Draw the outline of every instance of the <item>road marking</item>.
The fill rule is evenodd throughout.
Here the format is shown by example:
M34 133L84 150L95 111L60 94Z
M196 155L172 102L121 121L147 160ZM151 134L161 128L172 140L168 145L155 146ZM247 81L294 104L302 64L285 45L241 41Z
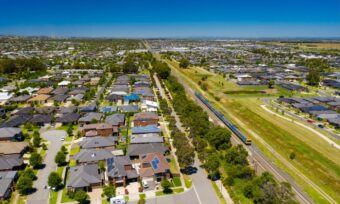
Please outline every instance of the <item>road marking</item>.
M194 184L192 183L193 188L197 198L199 202L199 204L203 204L202 203L199 197L198 192L197 192Z

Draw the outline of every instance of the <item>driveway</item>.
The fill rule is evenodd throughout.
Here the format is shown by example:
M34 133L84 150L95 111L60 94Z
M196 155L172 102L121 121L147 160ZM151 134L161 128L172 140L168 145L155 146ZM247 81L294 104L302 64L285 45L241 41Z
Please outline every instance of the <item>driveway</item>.
M49 130L45 131L41 131L40 133L42 138L50 142L44 159L45 168L39 170L38 175L37 174L38 179L34 182L34 187L37 191L32 194L28 196L27 203L30 204L44 204L48 203L49 195L49 190L42 187L47 184L48 178L50 172L55 171L57 166L54 161L55 156L60 149L63 143L61 140L62 137L66 137L67 133L65 131L61 130Z

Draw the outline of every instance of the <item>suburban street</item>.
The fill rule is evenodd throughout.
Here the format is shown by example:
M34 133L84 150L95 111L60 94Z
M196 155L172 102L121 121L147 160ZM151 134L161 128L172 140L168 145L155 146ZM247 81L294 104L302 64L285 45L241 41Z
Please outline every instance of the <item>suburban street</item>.
M57 166L55 162L54 161L55 156L60 149L63 143L61 140L62 137L66 137L67 133L65 131L61 130L46 130L48 131L41 132L41 137L49 142L48 151L46 151L46 156L45 156L43 164L45 164L44 168L38 171L38 176L37 174L38 180L34 181L34 185L33 185L36 190L37 191L33 193L28 196L27 203L30 204L44 204L48 203L49 196L50 192L50 190L44 188L45 184L47 186L48 177L50 173L50 172L55 171Z

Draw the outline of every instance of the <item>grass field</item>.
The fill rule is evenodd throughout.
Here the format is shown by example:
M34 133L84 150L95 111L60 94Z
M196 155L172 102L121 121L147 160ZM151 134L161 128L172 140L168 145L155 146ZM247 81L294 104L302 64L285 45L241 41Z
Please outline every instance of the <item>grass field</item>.
M238 121L233 121L248 135L257 134L268 144L306 176L336 201L340 202L340 195L337 189L340 189L340 153L325 142L312 132L289 121L274 116L260 107L262 103L260 99L262 97L284 95L288 94L278 90L277 93L265 95L261 94L243 94L240 97L237 93L232 95L223 93L228 91L253 90L247 87L240 87L233 83L225 81L221 76L213 74L198 68L193 68L189 69L176 69L186 76L187 81L191 81L190 85L196 89L199 89L198 83L204 75L208 75L208 79L203 82L207 84L209 95L205 95L214 105L231 118L237 118ZM311 187L298 175L291 169L282 164L284 162L277 158L262 144L256 138L252 138L253 140L264 153L295 179L312 198L317 203L327 203L318 192ZM295 152L297 156L294 160L290 160L289 156L291 152ZM265 87L255 87L254 89L260 89ZM216 102L216 96L220 101ZM173 62L171 64L178 68Z

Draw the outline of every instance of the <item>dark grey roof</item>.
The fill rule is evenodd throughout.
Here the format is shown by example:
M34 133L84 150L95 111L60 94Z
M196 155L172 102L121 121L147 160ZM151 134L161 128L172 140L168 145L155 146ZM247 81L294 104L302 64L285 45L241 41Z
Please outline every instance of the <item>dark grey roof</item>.
M168 152L168 148L167 148L162 144L164 143L149 143L147 144L131 144L128 146L127 155L132 156L138 156L142 154L152 153L156 152L160 152L164 154L167 150Z
M82 88L75 88L71 90L68 94L71 95L83 94L89 89L85 87L80 87Z
M73 123L78 121L80 116L79 114L75 113L68 113L64 114L61 116L57 118L56 117L56 122L63 123Z
M15 167L21 166L23 163L23 159L22 159L20 154L13 154L9 155L4 155L0 156L0 171L8 170L12 170Z
M69 113L73 113L77 111L77 107L73 106L68 106L70 107L59 107L58 113L63 113L61 114Z
M100 121L103 115L102 113L91 112L89 113L88 113L84 116L79 119L79 122L90 122L94 119L98 121Z
M81 149L81 151L77 153L74 157L74 159L81 163L88 162L96 162L108 159L113 157L114 156L109 150L101 149Z
M14 180L16 179L17 175L17 171L6 171L4 172L0 172L0 197L1 197L5 198L3 197L8 196L6 193L11 186Z
M38 115L34 115L32 119L31 118L30 123L36 124L39 123L51 123L53 117L51 116L53 115L45 114L36 114Z
M139 109L138 105L124 105L126 106L121 106L119 107L122 112L138 112L139 110Z
M0 138L7 139L13 138L17 135L22 133L22 132L20 128L10 127L2 127L4 128L0 128Z
M21 115L16 115L12 117L4 123L0 125L2 126L0 127L17 127L29 121L32 117L30 114L23 114Z
M108 165L107 171L107 175L110 177L118 177L118 178L127 176L129 178L138 178L138 175L135 169L126 171L125 168L126 165L132 165L132 163L129 157L127 156L115 156L113 159L113 163L111 167L109 166Z
M56 108L51 106L43 106L45 107L40 107L36 108L36 112L42 114L50 114L54 112L55 112Z
M108 137L103 137L97 136L99 137L87 137L82 140L84 141L79 142L79 146L83 149L100 148L110 147L115 145L117 141L117 138L115 137L110 136Z
M30 107L27 107L23 108L15 109L17 110L14 114L16 115L29 114L33 113L34 109L35 108Z
M63 87L60 87L56 88L53 92L52 90L52 94L58 95L62 95L67 93L69 90L68 88Z
M20 95L22 96L13 97L8 101L12 102L24 102L31 98L31 96L29 95Z
M111 94L107 96L106 99L106 100L111 101L115 101L124 99L123 98L123 96L115 94Z
M105 122L114 126L116 126L120 123L124 123L125 121L125 114L112 114L114 115L107 116L105 120Z
M59 102L63 102L67 100L66 99L70 96L66 95L56 95L52 97L47 100L51 100Z
M101 176L98 170L98 165L96 164L92 164L90 165L84 165L72 167L69 170L69 178L67 182L67 187L77 188L88 187L92 185L90 184L96 184L101 183Z

